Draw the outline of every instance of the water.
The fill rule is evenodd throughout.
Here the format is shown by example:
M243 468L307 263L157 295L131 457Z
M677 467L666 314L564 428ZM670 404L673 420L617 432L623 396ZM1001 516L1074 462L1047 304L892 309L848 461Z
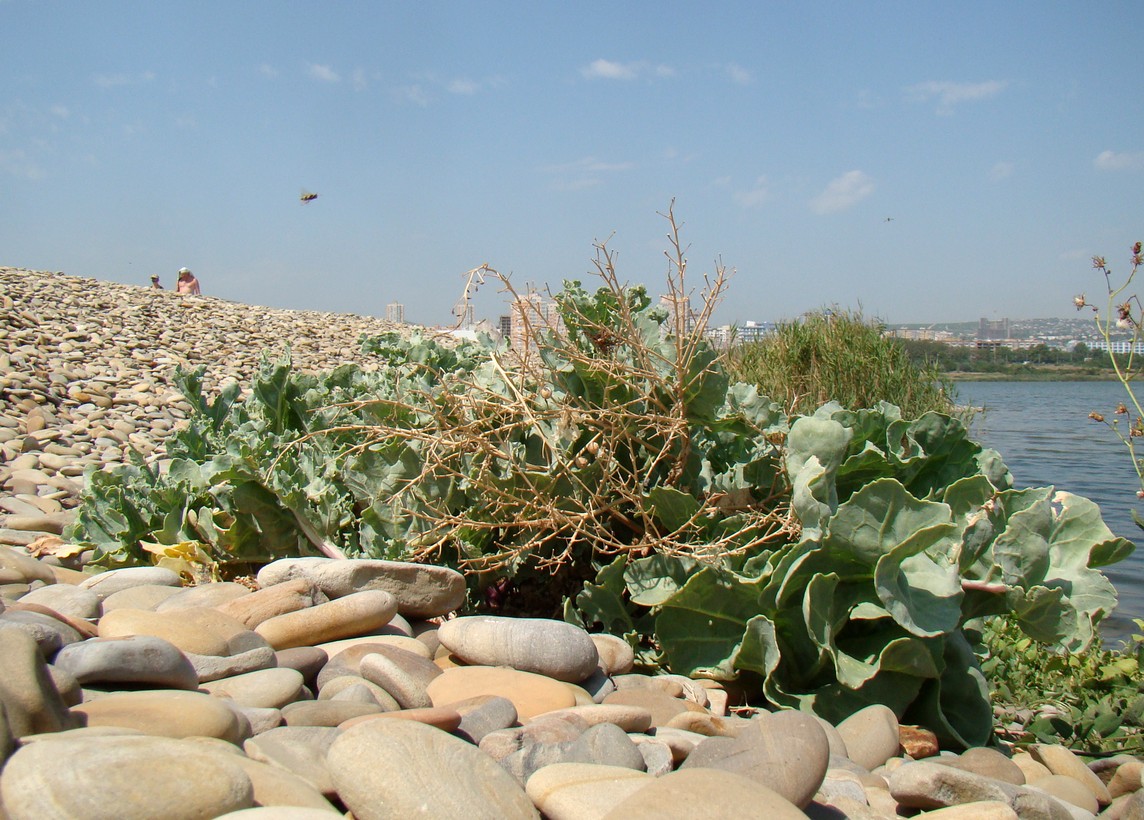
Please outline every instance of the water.
M1126 560L1104 569L1119 593L1119 607L1101 629L1110 646L1134 631L1133 617L1144 618L1144 534L1131 519L1139 483L1125 446L1108 427L1087 417L1094 410L1112 419L1117 405L1127 397L1120 382L957 382L957 402L986 409L971 422L971 438L1000 452L1018 487L1049 486L1086 497L1099 504L1106 524L1115 534L1137 542L1139 548Z

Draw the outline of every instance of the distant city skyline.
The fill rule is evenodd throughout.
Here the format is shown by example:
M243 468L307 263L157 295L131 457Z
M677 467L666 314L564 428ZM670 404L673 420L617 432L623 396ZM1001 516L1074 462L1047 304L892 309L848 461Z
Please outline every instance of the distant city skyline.
M669 226L661 214L674 204L696 294L719 261L735 272L714 324L781 320L835 305L895 323L1068 315L1075 295L1104 289L1089 260L1099 253L1123 274L1130 245L1144 235L1139 193L1144 179L1144 109L1140 100L1139 3L1049 4L1035 2L789 3L732 1L707 7L681 3L422 3L130 2L55 3L0 0L0 24L9 42L35 44L40 53L0 65L0 264L146 286L152 273L169 282L186 265L208 294L242 303L384 316L387 304L402 303L409 322L447 326L469 270L484 263L511 276L518 291L592 278L595 241L616 251L620 279L662 291ZM495 286L473 296L474 315L495 321L506 310Z

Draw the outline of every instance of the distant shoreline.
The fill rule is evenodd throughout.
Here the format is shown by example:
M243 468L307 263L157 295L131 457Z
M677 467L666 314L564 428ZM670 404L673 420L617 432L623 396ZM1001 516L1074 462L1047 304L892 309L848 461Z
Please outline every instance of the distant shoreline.
M950 371L942 374L954 382L971 381L1116 381L1116 375L1110 371L1095 372L1091 370L1078 368L1064 368L1053 366L1040 367L1031 369L1026 366L1011 372L980 372Z

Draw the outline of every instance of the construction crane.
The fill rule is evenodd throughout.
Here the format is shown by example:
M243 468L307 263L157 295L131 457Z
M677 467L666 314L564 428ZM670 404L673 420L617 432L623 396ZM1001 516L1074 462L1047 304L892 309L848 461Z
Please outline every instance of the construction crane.
M466 280L462 296L454 306L452 312L458 321L453 329L471 329L475 325L472 298L479 286L485 284L485 273L497 273L486 263L478 267L470 270L461 276Z

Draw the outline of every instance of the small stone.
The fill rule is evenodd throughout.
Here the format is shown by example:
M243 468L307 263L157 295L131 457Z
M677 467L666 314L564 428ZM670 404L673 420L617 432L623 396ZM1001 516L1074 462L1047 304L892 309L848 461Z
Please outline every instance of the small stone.
M940 749L936 735L932 731L915 726L899 725L899 742L903 752L916 760L935 756L939 753Z
M585 721L589 725L597 725L603 723L615 724L626 732L644 733L651 727L651 714L648 710L638 707L615 704L591 704L593 705L575 706L570 708L547 713L539 717L558 717L566 714L573 715Z
M951 766L1015 785L1025 785L1026 781L1024 774L1014 761L996 749L976 747L965 750L960 756L946 756L934 757L932 762Z
M218 582L214 583L206 583L182 589L174 595L167 598L155 607L156 611L161 612L179 609L206 607L216 607L221 604L248 596L253 592L241 584L230 582Z
M479 695L459 701L443 704L446 708L454 709L462 718L454 734L476 745L489 733L513 726L517 721L517 712L512 702L506 698L494 695Z
M590 635L591 639L596 646L599 657L599 665L607 676L630 673L634 665L634 651L631 645L621 638L604 633Z
M838 731L842 737L851 760L869 770L873 770L900 752L899 725L894 712L884 705L875 704L857 711L837 725Z

